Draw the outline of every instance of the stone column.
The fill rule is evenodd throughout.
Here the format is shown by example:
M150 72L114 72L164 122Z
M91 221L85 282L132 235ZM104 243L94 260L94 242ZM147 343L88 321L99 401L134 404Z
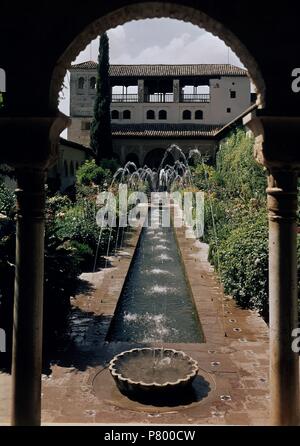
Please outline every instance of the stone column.
M296 223L297 201L297 173L293 171L275 169L269 174L267 191L268 195L269 227L269 287L270 309L270 378L271 400L271 421L273 425L297 425L299 421L299 354L292 351L292 332L298 325L297 266L297 228Z
M144 79L138 79L138 102L142 103L145 102L145 98L144 85Z
M265 166L269 172L267 193L268 197L269 225L269 294L270 316L270 387L271 397L270 404L271 424L276 425L297 425L299 421L299 354L292 352L292 330L298 326L297 319L298 315L297 306L297 237L296 233L297 191L297 173L300 169L300 155L298 147L298 142L300 138L300 117L278 116L272 115L271 111L258 110L246 116L243 121L252 131L255 136L254 154L257 161Z
M180 80L178 79L173 79L173 101L176 102L180 102Z
M1 142L0 161L15 167L18 185L16 193L17 197L16 268L15 275L14 326L12 369L12 425L39 425L41 418L41 391L42 326L43 291L44 271L44 205L45 201L44 184L46 170L54 164L58 157L59 149L59 136L63 129L70 123L70 119L57 111L56 116L44 117L6 117L0 118L0 126Z
M12 365L12 385L13 391L12 414L12 425L39 425L41 417L41 380L42 358L42 331L44 248L44 224L45 194L44 189L45 171L40 169L27 169L17 172L18 187L16 191L17 199L16 259L14 315L13 350Z

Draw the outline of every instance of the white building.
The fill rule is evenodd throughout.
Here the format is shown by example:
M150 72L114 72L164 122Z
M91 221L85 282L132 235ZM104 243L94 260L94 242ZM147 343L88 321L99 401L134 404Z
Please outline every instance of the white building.
M48 170L48 184L53 186L54 189L58 189L63 192L69 187L74 185L76 178L76 171L86 160L93 157L93 153L91 149L78 143L60 138L59 151L58 159L56 164Z
M111 113L114 153L122 162L133 160L139 165L145 164L153 166L159 163L164 152L171 144L178 144L185 153L192 148L196 148L203 152L214 154L217 144L215 136L220 129L247 110L251 104L250 80L245 70L231 65L209 64L199 64L195 65L110 65L111 99ZM90 128L96 91L97 63L91 61L71 66L70 108L71 124L68 130L68 139L89 146Z

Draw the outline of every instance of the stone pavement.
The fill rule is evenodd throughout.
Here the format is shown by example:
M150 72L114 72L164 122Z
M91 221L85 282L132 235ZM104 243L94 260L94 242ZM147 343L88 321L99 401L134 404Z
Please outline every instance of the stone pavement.
M168 406L156 407L135 402L119 393L107 369L107 364L114 354L134 346L130 344L118 343L106 343L105 339L130 263L138 238L138 233L134 233L124 250L117 256L110 258L110 267L93 274L86 274L81 277L89 284L89 290L72 298L73 310L70 317L70 328L71 340L60 360L52 361L49 365L49 372L43 376L42 405L42 420L43 424L62 423L125 423L247 425L267 425L269 420L268 353L268 328L264 321L254 312L238 308L233 299L224 295L213 269L207 260L207 245L185 237L184 229L176 229L178 245L204 333L205 342L200 344L170 344L164 346L183 350L197 360L200 368L199 376L195 382L193 398L182 403L169 402ZM0 373L0 423L8 424L10 376Z

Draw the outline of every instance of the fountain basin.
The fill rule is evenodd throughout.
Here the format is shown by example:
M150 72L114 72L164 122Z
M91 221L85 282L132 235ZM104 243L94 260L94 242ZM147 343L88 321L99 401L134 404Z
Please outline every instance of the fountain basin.
M174 392L178 393L184 391L190 387L198 372L198 365L196 361L183 352L172 349L154 348L136 348L121 353L117 355L110 361L109 370L117 385L120 391L125 394L134 398L152 396L158 395L163 397Z

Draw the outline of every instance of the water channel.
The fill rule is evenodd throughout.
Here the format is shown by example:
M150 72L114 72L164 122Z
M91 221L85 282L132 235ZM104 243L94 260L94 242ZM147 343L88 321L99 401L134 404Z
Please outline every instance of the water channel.
M203 342L203 334L179 252L173 227L163 227L161 223L160 208L152 208L154 225L143 227L140 237L107 337L107 341L115 341L145 343L196 343Z

